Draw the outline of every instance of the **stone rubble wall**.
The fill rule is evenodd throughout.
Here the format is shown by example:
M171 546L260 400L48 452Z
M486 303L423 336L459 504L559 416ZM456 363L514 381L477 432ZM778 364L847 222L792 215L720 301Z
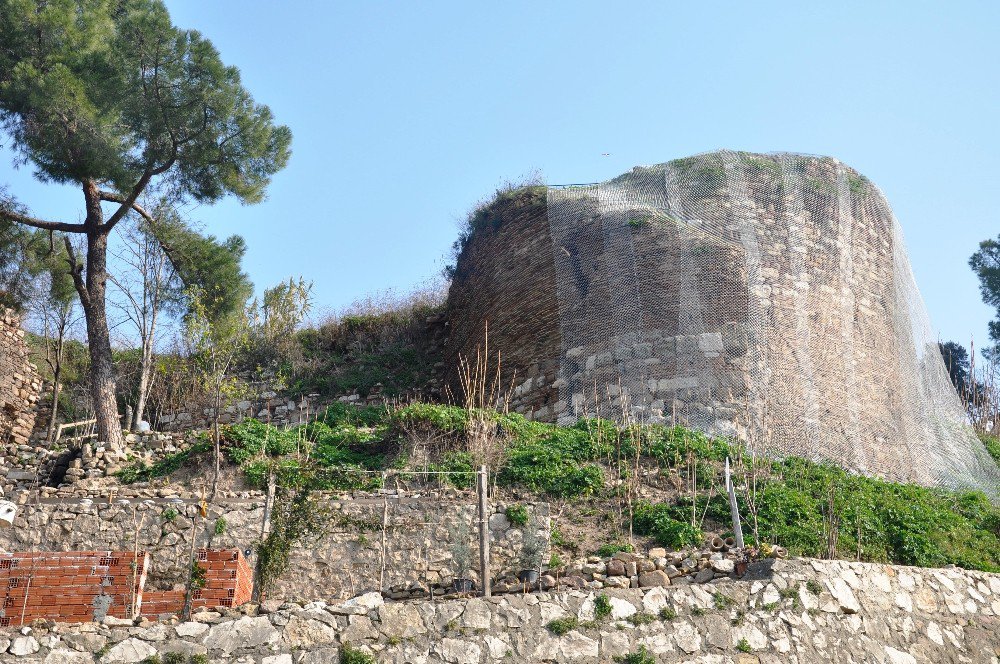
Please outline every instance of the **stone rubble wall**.
M371 590L383 590L394 597L420 596L432 591L439 596L457 573L456 556L467 555L472 567L478 569L477 508L474 494L453 491L437 494L430 492L418 497L370 494L324 496L319 505L327 512L326 535L293 549L288 572L280 578L270 597L286 599L346 598ZM52 551L130 549L148 550L153 562L147 587L171 590L182 580L193 532L197 548L235 548L250 553L250 564L256 564L255 546L259 542L265 498L259 491L223 494L210 506L207 519L197 516L199 496L167 487L158 489L124 490L109 496L107 489L91 491L93 498L82 497L88 492L80 489L75 496L44 497L39 493L22 492L18 497L19 509L12 528L0 529L0 550L13 551L41 550ZM505 515L506 505L496 504L489 520L493 571L519 570L525 528L533 528L545 546L541 556L547 562L550 527L548 504L523 503L530 517L527 527L512 525ZM383 517L387 524L383 557L382 534ZM222 534L215 534L217 523L221 523Z
M645 647L658 662L740 663L795 662L800 664L838 662L874 662L896 664L971 662L996 663L1000 639L1000 576L956 569L933 570L885 565L796 559L755 563L743 581L639 590L577 591L441 601L384 602L377 594L360 596L339 605L322 602L280 604L265 602L257 616L251 604L242 610L202 611L186 623L137 625L119 620L79 625L48 624L20 631L0 632L0 652L6 651L10 661L55 663L134 662L171 653L203 657L202 661L248 664L337 663L344 643L368 652L380 663L473 664L498 661L522 662L603 663ZM583 624L559 636L545 628L552 620L574 618ZM610 601L611 615L601 618L595 614L596 599L603 593Z
M28 350L18 316L12 310L0 308L0 444L3 450L4 462L9 465L10 460L17 458L20 450L27 446L35 421L35 410L41 388L41 380L34 365L30 362Z

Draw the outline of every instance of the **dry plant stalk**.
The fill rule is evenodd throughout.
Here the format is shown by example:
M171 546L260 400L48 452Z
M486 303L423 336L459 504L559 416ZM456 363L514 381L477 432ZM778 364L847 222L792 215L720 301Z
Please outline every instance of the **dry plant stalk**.
M977 356L974 340L970 345L969 374L964 386L960 391L960 396L975 431L980 434L996 435L1000 434L1000 382L998 376L1000 364L987 355L981 369L977 364Z
M508 437L495 420L494 413L508 414L514 379L505 390L501 384L501 356L497 351L495 368L490 360L488 342L488 322L485 327L484 347L477 347L475 360L471 361L464 356L459 355L459 377L463 395L463 403L466 413L466 441L467 449L477 466L484 465L490 468L497 468L502 463L509 441Z
M750 516L753 538L756 546L760 546L759 516L762 498L761 493L763 486L770 474L770 465L767 461L766 454L771 438L769 410L766 398L755 417L748 395L744 407L745 426L736 446L736 457L733 469L733 476L741 480L736 487L742 494Z
M621 490L621 505L619 509L623 524L628 526L628 543L634 547L634 530L633 526L634 506L639 496L641 481L640 465L643 437L630 404L629 396L623 388L620 379L617 388L619 398L621 418L621 426L616 437L616 451L618 458L615 467ZM630 444L623 453L623 436ZM609 402L612 398L610 387L607 387ZM623 511L628 511L626 520ZM631 458L628 451L631 447ZM626 471L622 472L624 466Z

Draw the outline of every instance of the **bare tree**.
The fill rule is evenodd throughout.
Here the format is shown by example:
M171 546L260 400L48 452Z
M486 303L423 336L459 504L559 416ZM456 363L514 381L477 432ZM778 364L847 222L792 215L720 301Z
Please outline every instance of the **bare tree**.
M46 440L52 442L58 413L59 398L62 388L62 380L65 345L80 321L80 312L74 301L59 301L47 296L39 311L44 349L44 360L52 373L51 410L47 429Z
M109 274L109 279L121 297L112 300L114 306L122 312L125 320L134 330L139 342L140 352L140 367L133 421L124 423L126 428L135 430L144 418L145 411L154 378L154 364L158 325L169 290L176 287L177 276L160 241L155 237L149 221L141 218L137 220L131 219L122 232L125 240L115 252L115 256L122 268L115 274Z

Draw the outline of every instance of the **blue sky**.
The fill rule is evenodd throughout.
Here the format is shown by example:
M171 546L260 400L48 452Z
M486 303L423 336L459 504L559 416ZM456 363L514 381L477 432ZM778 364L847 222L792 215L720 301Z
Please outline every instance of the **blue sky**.
M318 309L341 307L373 290L407 290L441 270L463 214L504 180L539 170L551 184L600 181L631 168L717 148L763 151L787 150L836 156L866 174L885 191L905 230L914 270L934 323L943 338L985 340L985 323L993 313L982 304L966 260L981 240L1000 233L995 193L1000 179L1000 39L1000 3L992 2L551 2L353 2L234 0L167 0L176 25L198 29L214 41L226 61L241 68L246 85L295 135L290 166L275 178L268 202L249 208L230 201L190 212L217 236L240 232L250 244L246 266L259 288L298 274L312 280ZM13 170L7 152L0 154L0 179L39 215L77 219L80 207L77 192L32 183L29 169Z

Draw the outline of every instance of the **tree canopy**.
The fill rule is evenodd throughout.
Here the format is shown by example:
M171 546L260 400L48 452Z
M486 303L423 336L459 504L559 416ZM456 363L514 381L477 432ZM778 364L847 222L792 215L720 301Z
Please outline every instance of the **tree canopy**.
M997 318L989 323L989 333L991 340L994 344L993 353L1000 344L1000 236L995 240L989 239L980 243L979 250L969 259L970 266L979 279L982 298L987 305L994 307L997 311Z
M11 195L0 198L0 223L14 222L37 229L87 236L83 248L65 237L66 262L85 314L91 363L91 391L100 438L117 448L124 444L118 419L106 301L108 235L123 218L134 211L155 226L156 219L137 202L151 192L176 203L186 201L210 203L232 194L248 205L262 200L272 175L284 167L290 155L291 132L275 122L269 107L257 104L241 83L239 69L224 64L214 46L197 31L176 28L161 0L0 0L0 127L10 139L21 163L31 164L39 181L78 185L83 196L83 222L37 219ZM232 240L225 250L231 254L242 254L241 241ZM218 243L212 238L202 238L202 256ZM189 245L199 242L178 231L172 241L178 246L182 234ZM107 216L103 204L116 204Z
M57 0L41 3L30 0L0 0L0 118L21 158L34 165L37 177L48 182L74 183L92 180L110 187L123 198L146 187L154 176L175 195L211 203L230 193L251 204L262 200L271 176L288 162L291 135L287 127L275 126L270 108L256 103L242 86L238 68L224 65L215 47L197 31L175 28L163 3L157 0Z

